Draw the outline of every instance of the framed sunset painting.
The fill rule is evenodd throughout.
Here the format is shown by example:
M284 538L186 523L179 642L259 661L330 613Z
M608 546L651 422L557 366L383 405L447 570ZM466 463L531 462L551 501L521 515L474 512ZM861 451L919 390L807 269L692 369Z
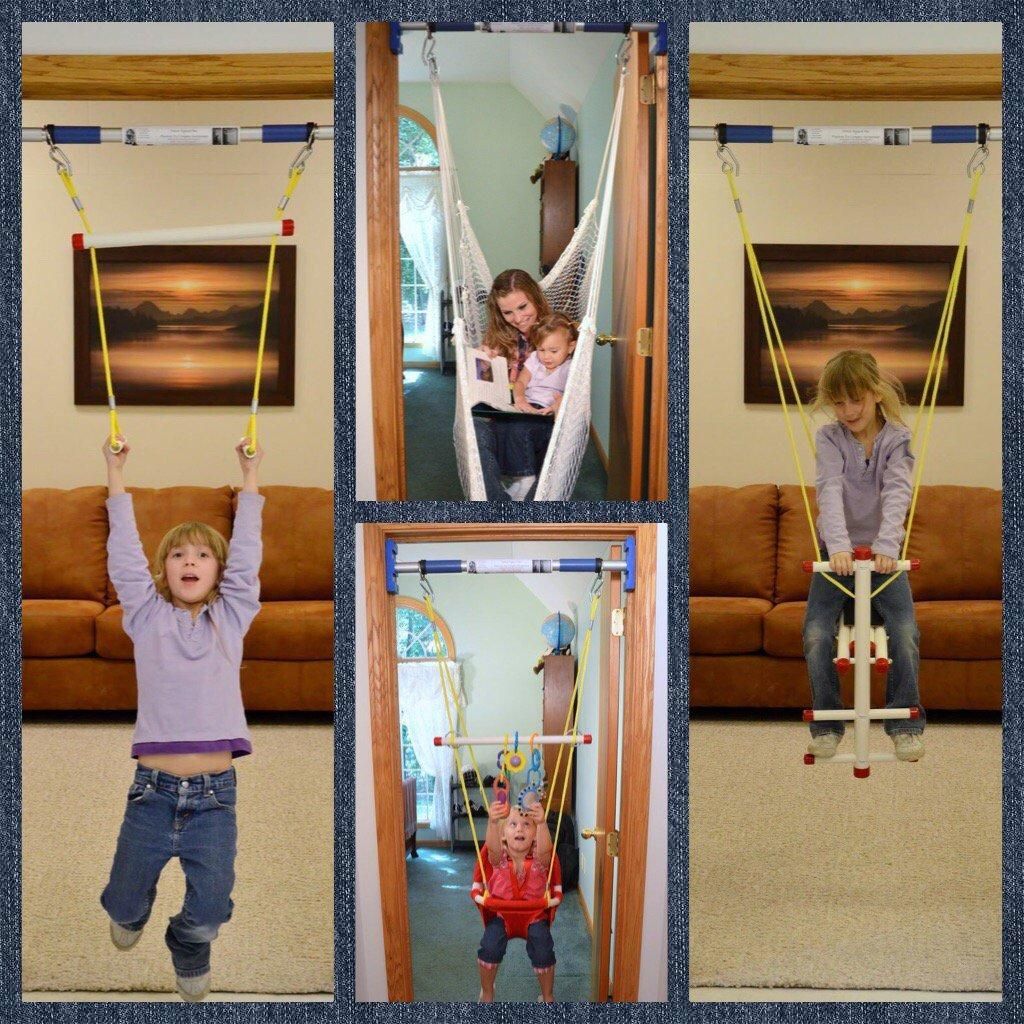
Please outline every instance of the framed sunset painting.
M785 245L766 244L754 246L793 374L803 400L809 398L827 360L845 348L871 351L882 370L894 374L904 385L910 405L920 401L957 250L957 246ZM779 404L779 396L753 282L746 265L744 306L744 403ZM963 406L964 394L965 327L967 270L966 255L953 312L948 344L942 366L937 405ZM792 395L780 360L788 403Z
M270 246L149 246L96 250L114 392L119 405L249 405L252 398ZM294 364L296 248L280 245L276 251L260 390L260 405L294 405ZM79 405L107 405L107 399L94 289L88 251L74 253L75 403Z

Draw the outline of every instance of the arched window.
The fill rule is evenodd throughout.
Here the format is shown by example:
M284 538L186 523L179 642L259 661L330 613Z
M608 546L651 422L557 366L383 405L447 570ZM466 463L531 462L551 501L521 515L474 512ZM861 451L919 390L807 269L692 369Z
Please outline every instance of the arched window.
M436 143L436 133L432 124L421 114L411 108L399 106L399 165L401 169L417 168L437 170L440 165Z

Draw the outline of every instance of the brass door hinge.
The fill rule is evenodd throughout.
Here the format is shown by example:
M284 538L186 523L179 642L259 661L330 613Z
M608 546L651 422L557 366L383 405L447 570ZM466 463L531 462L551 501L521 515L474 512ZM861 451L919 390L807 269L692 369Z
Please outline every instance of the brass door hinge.
M639 90L640 102L645 105L654 105L656 102L656 94L657 90L655 74L648 74L640 77L639 82Z
M649 327L643 327L638 330L636 338L637 354L642 357L650 358L653 353L653 329Z

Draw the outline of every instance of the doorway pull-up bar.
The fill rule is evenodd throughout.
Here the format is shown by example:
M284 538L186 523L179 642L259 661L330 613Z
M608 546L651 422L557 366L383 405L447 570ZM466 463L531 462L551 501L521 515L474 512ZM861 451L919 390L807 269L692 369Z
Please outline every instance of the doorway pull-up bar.
M505 736L482 736L478 737L460 736L434 736L433 741L434 746L497 746L504 747L508 745L509 737ZM579 733L575 735L530 735L529 740L531 746L552 745L589 745L593 743L592 734L586 733ZM526 733L519 734L525 738Z
M75 250L109 248L159 244L176 244L290 236L294 235L294 221L288 218L274 221L146 230L111 233L73 233L72 245Z
M964 125L940 125L925 127L859 125L855 126L808 126L782 127L767 125L739 125L725 123L712 126L693 126L689 128L689 142L714 142L724 145L743 143L791 143L801 145L859 145L908 146L914 143L964 143L984 146L988 142L1002 142L1002 127L984 124Z
M416 574L422 576L434 574L531 574L620 572L624 575L623 586L627 592L635 590L635 542L630 536L623 541L624 559L618 560L595 558L535 559L427 559L415 561L397 561L397 543L389 539L385 546L385 570L388 593L398 593L397 576L401 574Z
M54 145L117 143L136 146L181 145L198 145L231 146L243 143L297 143L334 140L334 125L320 126L313 123L271 124L253 127L188 125L184 126L157 126L111 127L67 125L49 125L39 128L22 126L21 139L22 143L47 142L47 132Z

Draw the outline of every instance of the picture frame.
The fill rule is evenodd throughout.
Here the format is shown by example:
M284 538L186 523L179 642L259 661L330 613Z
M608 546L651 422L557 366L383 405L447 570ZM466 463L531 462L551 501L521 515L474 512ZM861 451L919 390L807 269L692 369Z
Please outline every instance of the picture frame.
M114 392L118 405L247 406L251 405L270 245L158 245L96 250L103 301ZM261 406L294 406L296 247L277 246L259 399ZM73 273L74 315L74 400L76 405L108 405L89 251L75 251Z
M845 348L863 348L874 353L883 372L893 373L904 385L910 406L919 403L958 246L890 245L816 245L754 244L755 250L802 401L808 400L827 360ZM744 402L748 404L781 404L750 269L745 259L744 286ZM952 313L952 321L936 405L956 407L964 405L965 317L967 286L967 252ZM778 362L789 403L793 394L781 358Z

